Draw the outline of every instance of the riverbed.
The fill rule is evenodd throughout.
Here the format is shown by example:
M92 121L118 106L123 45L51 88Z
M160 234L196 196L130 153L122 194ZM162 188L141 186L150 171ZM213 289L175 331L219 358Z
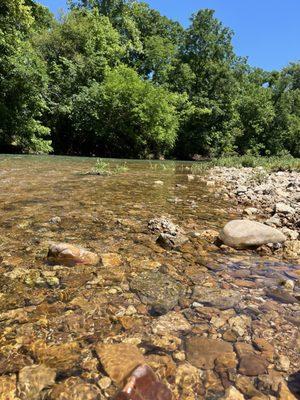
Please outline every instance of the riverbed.
M44 156L1 156L0 161L0 381L0 399L113 399L122 386L112 368L106 366L103 345L124 343L136 349L161 380L172 392L175 399L186 400L207 399L292 399L300 393L299 371L300 267L297 261L283 259L275 254L261 254L248 250L236 250L215 244L216 235L228 221L241 217L243 210L213 187L207 187L205 175L193 174L192 163L176 162L108 160L111 170L126 165L126 170L104 176L89 173L95 164L95 158ZM99 255L99 262L94 265L69 266L50 263L47 257L49 244L62 242L79 246ZM162 217L170 220L184 231L188 241L175 249L166 249L156 243L157 233L149 230L149 220ZM120 361L118 368L126 370L126 357L116 345L116 356ZM161 308L153 307L153 297L163 292L165 297Z

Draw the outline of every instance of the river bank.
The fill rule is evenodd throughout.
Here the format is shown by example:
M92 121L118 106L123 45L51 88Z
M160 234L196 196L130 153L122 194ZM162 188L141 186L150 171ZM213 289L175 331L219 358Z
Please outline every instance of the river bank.
M88 175L95 160L81 159L20 157L2 159L0 175L0 249L0 323L2 334L0 342L0 399L42 400L113 399L122 388L134 368L142 363L150 366L160 380L177 400L219 399L234 400L287 400L299 397L299 356L300 294L299 285L300 267L297 258L285 256L285 245L264 245L262 249L235 249L217 242L216 238L229 221L244 218L263 221L273 217L273 211L266 213L261 201L246 203L241 195L233 187L238 178L240 187L246 184L246 176L239 178L234 171L214 170L208 175L193 174L191 163L160 163L155 169L150 163L126 163L127 171L107 176ZM277 212L282 225L273 228L284 229L286 218L288 229L298 232L294 220ZM297 183L298 175L288 175L285 191L295 194L298 190L288 191L290 182ZM288 205L298 211L296 198ZM246 209L251 207L259 210L252 215Z

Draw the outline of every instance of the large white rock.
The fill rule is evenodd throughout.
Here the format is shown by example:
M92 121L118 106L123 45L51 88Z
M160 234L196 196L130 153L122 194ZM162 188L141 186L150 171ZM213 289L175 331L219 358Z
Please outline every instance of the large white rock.
M254 221L244 220L233 220L226 224L222 230L220 234L220 238L223 243L231 247L240 249L245 248L257 247L264 244L271 243L282 243L287 239L283 233L276 229L261 223Z

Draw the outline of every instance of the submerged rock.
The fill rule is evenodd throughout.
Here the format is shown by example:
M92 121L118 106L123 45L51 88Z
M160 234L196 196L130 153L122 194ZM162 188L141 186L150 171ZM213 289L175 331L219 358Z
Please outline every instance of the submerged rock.
M99 259L98 255L83 248L66 243L54 243L50 245L47 257L49 261L54 262L59 264L70 265L82 264L87 265L94 265L98 263Z
M80 377L71 377L55 386L50 392L50 393L46 399L53 400L104 400L105 398L101 393L100 389L96 386L87 382L83 381Z
M186 353L187 359L191 364L200 369L209 370L214 368L215 362L218 358L222 358L223 364L226 359L236 365L236 357L231 344L227 342L219 340L210 339L203 337L198 336L194 336L186 339Z
M155 334L163 334L175 332L186 332L191 330L192 328L190 324L186 318L180 313L173 311L172 311L167 314L159 317L152 325L152 329Z
M100 361L104 369L111 379L120 386L124 384L129 375L140 365L145 363L145 359L139 349L135 346L131 344L123 343L116 343L114 344L100 344L96 347L96 351Z
M162 247L168 250L173 249L177 249L189 240L185 233L183 229L182 229L171 221L164 217L159 218L154 218L148 222L148 228L151 232L156 233L160 233L157 239L157 243Z
M164 314L173 309L178 303L180 296L183 292L183 288L182 285L169 276L157 271L147 271L136 276L130 283L131 290L137 294L142 302L152 307L153 311L159 314Z
M37 400L40 398L40 394L43 389L53 386L55 382L56 371L43 365L35 365L31 366L25 367L19 372L18 387L18 396L23 400Z
M220 234L220 238L223 243L231 247L240 249L247 248L258 247L264 244L271 243L282 243L287 239L283 233L276 229L261 223L255 221L245 220L233 220L226 224Z
M167 387L167 386L160 382L150 367L146 365L141 365L133 372L123 390L117 396L115 400L172 400L173 397L171 391Z
M1 376L0 377L0 400L16 400L20 399L16 396L16 375L14 374L10 376L7 375Z
M197 302L206 305L219 308L221 310L225 310L233 307L238 304L241 299L241 295L236 291L228 289L214 288L205 287L201 286L195 286L193 293L193 299Z
M157 243L162 247L168 250L175 249L173 250L178 250L181 246L189 240L187 236L180 234L173 235L165 233L161 233L157 239Z

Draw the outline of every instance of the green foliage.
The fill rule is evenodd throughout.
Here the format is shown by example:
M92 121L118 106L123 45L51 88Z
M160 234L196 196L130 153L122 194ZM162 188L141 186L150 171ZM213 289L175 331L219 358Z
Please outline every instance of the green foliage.
M89 174L96 175L106 176L108 175L125 173L128 169L128 168L125 161L123 164L117 164L112 171L110 164L101 159L97 159L97 160L94 166Z
M192 173L198 174L211 168L216 167L224 167L231 168L229 167L242 168L242 167L257 168L261 167L266 171L270 171L274 172L281 171L300 171L300 159L289 156L258 157L254 156L244 155L246 156L240 156L224 157L213 159L209 161L205 161L194 163L192 166ZM257 182L265 180L265 171L258 169L253 172L253 179L256 179Z
M91 172L93 174L100 175L104 176L112 174L111 173L109 169L109 164L104 161L101 159L97 159L97 160Z
M235 138L239 131L237 125L238 117L235 106L238 89L238 82L236 78L235 70L240 62L234 54L231 42L232 32L226 28L215 18L213 10L202 10L193 16L191 26L186 32L185 42L181 52L182 61L187 65L192 73L192 79L187 88L192 107L189 111L189 116L183 123L178 143L178 151L181 156L187 158L196 153L209 156L232 152L234 148Z
M147 157L151 154L158 156L167 152L175 142L178 123L176 108L178 96L169 92L163 88L154 86L151 82L143 81L135 71L125 66L121 66L107 73L102 84L94 82L91 86L83 88L80 94L74 97L72 113L73 126L77 136L76 141L83 148L93 148L99 153L103 153L112 156Z
M19 151L42 152L51 152L51 141L46 139L50 131L48 127L44 126L41 122L42 113L47 109L45 98L48 80L46 65L30 42L34 21L31 11L31 7L26 5L23 0L8 0L0 6L0 147L7 151L14 148Z
M268 72L250 67L245 60L234 54L232 42L233 32L216 18L213 10L200 10L191 17L191 25L185 30L179 23L165 17L145 3L133 0L69 0L70 10L57 21L47 8L32 0L5 0L0 3L0 151L53 152L60 154L77 154L149 158L167 156L187 159L192 158L246 155L237 163L256 166L258 156L300 155L300 62L291 64L281 71ZM274 168L281 168L278 159L267 158Z

